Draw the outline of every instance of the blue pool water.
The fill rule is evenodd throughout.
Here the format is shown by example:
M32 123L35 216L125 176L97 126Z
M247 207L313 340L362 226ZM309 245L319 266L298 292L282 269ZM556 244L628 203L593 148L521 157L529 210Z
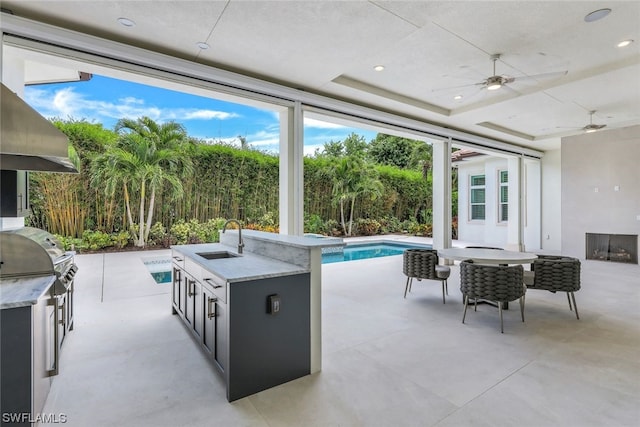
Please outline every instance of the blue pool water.
M154 280L159 284L165 284L171 282L171 259L166 257L146 257L148 258L143 258L143 262L149 271Z
M346 245L342 253L327 253L322 255L322 263L324 264L373 258L400 255L407 249L412 248L422 248L429 249L433 248L429 245L389 242L372 242L370 243L355 243Z

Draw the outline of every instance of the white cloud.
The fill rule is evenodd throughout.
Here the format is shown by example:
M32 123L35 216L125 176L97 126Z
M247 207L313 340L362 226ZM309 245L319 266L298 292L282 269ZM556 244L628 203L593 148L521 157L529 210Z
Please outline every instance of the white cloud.
M54 91L49 91L36 88L30 88L25 91L26 101L43 115L50 117L85 119L98 122L104 122L108 119L117 120L123 118L131 118L136 119L143 116L147 116L159 122L170 120L180 121L187 120L226 120L240 116L238 114L215 110L180 108L162 108L150 105L146 105L143 99L132 97L123 97L116 102L95 100L78 93L72 87L68 87Z

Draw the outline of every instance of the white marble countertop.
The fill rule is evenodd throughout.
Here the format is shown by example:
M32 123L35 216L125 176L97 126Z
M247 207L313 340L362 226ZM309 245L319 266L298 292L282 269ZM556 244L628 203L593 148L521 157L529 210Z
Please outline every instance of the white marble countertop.
M17 278L4 278L0 279L0 309L14 308L32 305L37 303L38 299L48 290L55 280L55 275L47 276L25 277Z
M297 236L266 232L254 230L244 230L243 228L242 233L243 237L249 237L256 240L261 240L283 244L289 246L304 248L330 247L339 246L344 246L343 239L339 238L328 237L324 238L305 236ZM237 236L238 230L236 229L228 229L225 233L233 233Z
M171 248L194 261L209 271L226 280L231 283L236 282L247 281L295 274L308 273L309 270L296 265L277 260L275 259L246 252L236 257L209 260L197 254L200 253L224 251L237 254L235 248L219 243L208 243L204 244L178 245L170 247Z

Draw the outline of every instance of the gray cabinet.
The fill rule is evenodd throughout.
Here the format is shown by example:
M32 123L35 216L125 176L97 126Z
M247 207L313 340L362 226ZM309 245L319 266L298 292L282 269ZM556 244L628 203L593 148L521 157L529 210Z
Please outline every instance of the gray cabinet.
M231 283L174 250L173 286L172 297L173 313L179 315L183 323L211 362L222 374L226 383L228 400L233 401L260 391L309 374L311 353L310 340L310 274L306 273L264 278L255 280L235 281ZM275 297L278 301L278 310L274 312L268 303Z
M28 196L28 173L25 171L1 170L0 183L0 217L23 217L30 215Z
M33 418L42 411L51 384L51 376L58 372L58 335L56 331L60 321L55 299L47 292L33 305L11 308L0 310L0 413L9 415L29 414ZM14 419L3 419L3 425L27 425Z

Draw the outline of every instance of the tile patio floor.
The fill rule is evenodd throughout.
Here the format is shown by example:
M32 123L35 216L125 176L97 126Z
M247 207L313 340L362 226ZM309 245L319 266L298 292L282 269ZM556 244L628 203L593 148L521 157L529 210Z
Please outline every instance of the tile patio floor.
M415 282L406 300L402 297L405 283L400 256L323 265L323 370L317 373L228 404L223 383L170 309L170 284L157 285L142 262L143 258L169 255L169 251L84 255L77 256L75 328L63 346L60 375L55 379L43 413L64 413L70 426L394 426L640 426L640 266L583 260L582 289L576 294L581 320L568 309L566 295L531 290L526 297L525 324L519 320L519 310L505 311L505 333L500 335L497 309L484 305L468 313L466 324L461 324L463 302L458 287L458 266L453 266L446 306L442 304L439 282Z

